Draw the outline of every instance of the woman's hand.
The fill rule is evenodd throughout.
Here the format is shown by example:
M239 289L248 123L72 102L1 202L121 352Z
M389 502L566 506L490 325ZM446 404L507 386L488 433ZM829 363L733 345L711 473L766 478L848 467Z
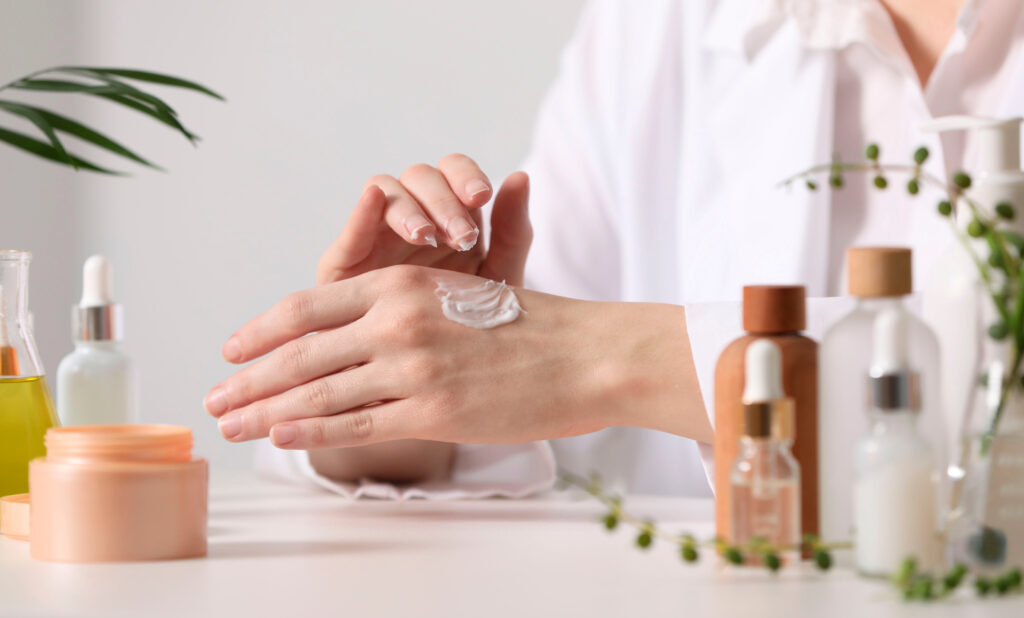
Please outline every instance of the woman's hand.
M365 184L362 196L338 238L322 256L317 274L317 283L322 284L349 278L372 270L400 264L423 265L477 275L522 286L523 271L532 236L527 211L529 183L526 173L516 172L507 178L496 196L491 218L492 231L487 251L478 240L483 223L479 210L493 196L490 180L468 156L453 153L443 158L436 168L423 164L410 167L397 178L386 175L375 176Z
M346 447L410 438L471 443L511 443L576 435L613 425L640 425L708 441L712 432L701 401L691 358L682 308L665 305L584 302L522 290L515 291L525 311L516 321L491 329L474 329L446 319L435 291L439 280L472 286L482 283L476 277L417 266L396 266L293 294L237 331L221 349L225 360L240 364L267 355L213 388L205 402L227 440L242 441L269 436L276 446L291 449Z

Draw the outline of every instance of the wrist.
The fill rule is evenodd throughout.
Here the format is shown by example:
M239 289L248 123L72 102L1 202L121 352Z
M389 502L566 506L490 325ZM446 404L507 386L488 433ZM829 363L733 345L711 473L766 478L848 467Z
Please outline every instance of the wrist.
M638 426L676 434L704 442L711 442L712 430L700 390L687 331L685 310L682 306L646 303L610 303L612 315L604 322L606 348L591 386L595 390L597 400L602 402L603 420L607 426Z

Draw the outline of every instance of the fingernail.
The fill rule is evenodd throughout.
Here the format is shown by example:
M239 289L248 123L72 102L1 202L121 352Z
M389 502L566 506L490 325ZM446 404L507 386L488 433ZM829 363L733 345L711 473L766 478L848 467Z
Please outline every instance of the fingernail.
M241 420L238 415L229 415L221 418L218 423L218 427L223 437L227 439L232 439L239 435L241 432L242 427Z
M241 347L236 337L232 336L224 345L222 349L222 355L225 360L229 362L237 362L241 360L242 356Z
M277 446L284 446L293 442L294 442L297 437L297 431L292 425L277 425L271 428L271 438L273 443Z
M205 397L204 405L209 414L216 416L220 415L227 410L228 406L225 390L223 387L217 386Z
M465 188L466 192L471 198L477 196L477 195L491 190L491 187L489 186L483 181L479 179L472 179L467 183Z
M436 247L436 239L434 235L434 227L432 223L422 215L418 214L414 214L406 218L404 225L410 237L414 241L418 241L422 240Z
M475 246L479 234L479 230L467 218L459 216L450 220L446 228L446 232L448 236L456 245L460 251L467 251Z

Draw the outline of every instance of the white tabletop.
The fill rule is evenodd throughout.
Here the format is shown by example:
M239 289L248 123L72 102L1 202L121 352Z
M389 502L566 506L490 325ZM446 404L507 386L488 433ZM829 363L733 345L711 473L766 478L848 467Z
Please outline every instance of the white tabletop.
M597 521L603 510L594 501L561 495L521 501L415 502L345 501L333 495L244 476L214 476L210 507L210 553L206 559L167 562L87 565L51 564L30 560L27 544L0 538L0 614L14 616L434 616L723 616L767 618L774 616L950 616L1024 616L1024 598L976 600L971 593L925 607L901 601L887 584L862 580L842 567L823 574L808 567L773 576L760 570L725 567L708 554L697 566L683 564L674 548L656 544L646 553L635 549L630 531L605 532ZM685 529L703 537L711 534L711 502L636 496L626 500L627 508L677 530Z

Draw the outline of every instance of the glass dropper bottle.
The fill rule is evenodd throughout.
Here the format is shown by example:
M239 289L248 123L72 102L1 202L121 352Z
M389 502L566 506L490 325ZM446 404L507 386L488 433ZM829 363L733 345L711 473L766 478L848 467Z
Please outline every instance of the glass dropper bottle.
M36 346L28 309L28 271L31 255L28 251L0 250L0 496L28 492L28 464L31 459L45 454L43 439L47 429L58 424L56 413Z

